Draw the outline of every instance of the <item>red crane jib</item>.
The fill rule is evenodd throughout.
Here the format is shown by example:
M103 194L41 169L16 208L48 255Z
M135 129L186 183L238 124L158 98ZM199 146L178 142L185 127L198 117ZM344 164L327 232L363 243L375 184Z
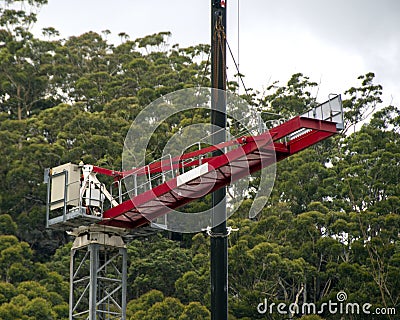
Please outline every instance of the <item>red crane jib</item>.
M145 225L154 219L168 213L168 212L238 180L275 162L280 161L337 133L336 123L328 121L302 117L298 116L262 134L255 136L246 136L185 154L168 160L158 161L146 166L123 172L96 167L92 171L119 179L131 174L142 175L156 173L166 170L170 170L184 167L192 167L206 164L205 171L193 179L184 182L180 181L178 176L111 208L103 213L103 220L99 224L125 228L137 228ZM208 154L219 149L236 146L233 150L221 155L205 157L200 160L195 160L184 163L182 161L198 156ZM292 135L290 139L286 138Z

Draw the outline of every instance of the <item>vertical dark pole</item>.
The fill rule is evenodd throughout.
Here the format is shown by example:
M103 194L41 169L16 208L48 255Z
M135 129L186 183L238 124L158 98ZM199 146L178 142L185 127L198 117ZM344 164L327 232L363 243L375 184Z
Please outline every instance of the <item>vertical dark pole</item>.
M228 320L228 255L226 215L226 206L225 199L226 191L224 187L212 193L213 217L213 226L211 234L211 320ZM226 1L222 0L211 0L211 78L212 88L217 90L213 90L212 96L211 121L214 133L212 143L215 144L225 141L225 130L217 130L226 127L226 94L225 96L226 85ZM213 155L220 155L222 151L218 151ZM218 208L215 207L219 204Z

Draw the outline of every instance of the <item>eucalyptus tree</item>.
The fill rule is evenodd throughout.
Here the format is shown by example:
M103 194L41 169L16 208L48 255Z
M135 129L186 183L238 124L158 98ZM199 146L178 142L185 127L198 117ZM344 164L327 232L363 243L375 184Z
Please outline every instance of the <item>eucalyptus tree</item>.
M34 1L3 1L3 6L0 10L0 89L1 111L6 112L13 118L22 119L27 117L34 112L47 106L47 101L52 99L49 89L49 83L52 72L52 55L54 48L53 43L35 39L30 31L37 19L37 10L47 3L47 0L38 0Z

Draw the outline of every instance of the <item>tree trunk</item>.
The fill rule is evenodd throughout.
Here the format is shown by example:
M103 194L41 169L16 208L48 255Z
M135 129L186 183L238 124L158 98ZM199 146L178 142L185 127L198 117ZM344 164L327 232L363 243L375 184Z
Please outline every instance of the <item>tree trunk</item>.
M21 104L20 100L21 102L20 91L21 93L20 87L21 86L17 85L17 99L18 103L17 108L18 120L22 120L22 109Z

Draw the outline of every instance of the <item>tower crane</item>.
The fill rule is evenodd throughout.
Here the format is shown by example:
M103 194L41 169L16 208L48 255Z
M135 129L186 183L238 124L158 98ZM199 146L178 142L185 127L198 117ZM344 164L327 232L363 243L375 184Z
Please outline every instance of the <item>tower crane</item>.
M333 95L325 102L298 116L269 128L260 120L258 133L244 135L225 141L225 132L216 134L210 146L203 147L199 141L197 150L189 150L178 156L164 158L124 171L118 171L83 163L75 164L69 163L45 170L45 181L47 185L46 225L50 228L65 230L75 238L72 246L70 264L70 288L69 319L121 319L126 320L127 253L124 237L132 233L139 235L149 232L163 224L168 230L168 213L213 192L213 205L223 202L224 188L238 180L282 160L334 135L344 128L341 95ZM225 130L226 124L226 102L224 95L226 88L226 0L211 0L212 31L211 70L212 89L220 89L222 99L212 100L211 116L212 124ZM227 255L226 224L225 218L223 222L208 229L209 233L223 235L211 239L211 299L212 319L227 320ZM104 182L104 177L112 181L108 188ZM224 207L219 213L226 218L226 212Z
M75 164L69 163L46 170L45 175L48 188L46 219L48 228L65 230L75 237L71 253L70 278L70 319L102 319L104 314L115 316L115 319L125 319L126 295L127 260L124 237L130 233L145 234L160 224L155 223L162 217L168 217L168 212L198 199L207 194L224 187L250 174L284 159L336 134L343 129L343 116L341 95L333 95L327 101L302 114L269 129L260 124L258 134L241 136L228 141L191 151L175 157L166 158L126 171L118 171L87 164ZM101 177L112 177L112 182L109 188L101 181ZM230 150L216 156L214 150L222 150L226 148ZM130 180L131 190L123 187L125 180Z

